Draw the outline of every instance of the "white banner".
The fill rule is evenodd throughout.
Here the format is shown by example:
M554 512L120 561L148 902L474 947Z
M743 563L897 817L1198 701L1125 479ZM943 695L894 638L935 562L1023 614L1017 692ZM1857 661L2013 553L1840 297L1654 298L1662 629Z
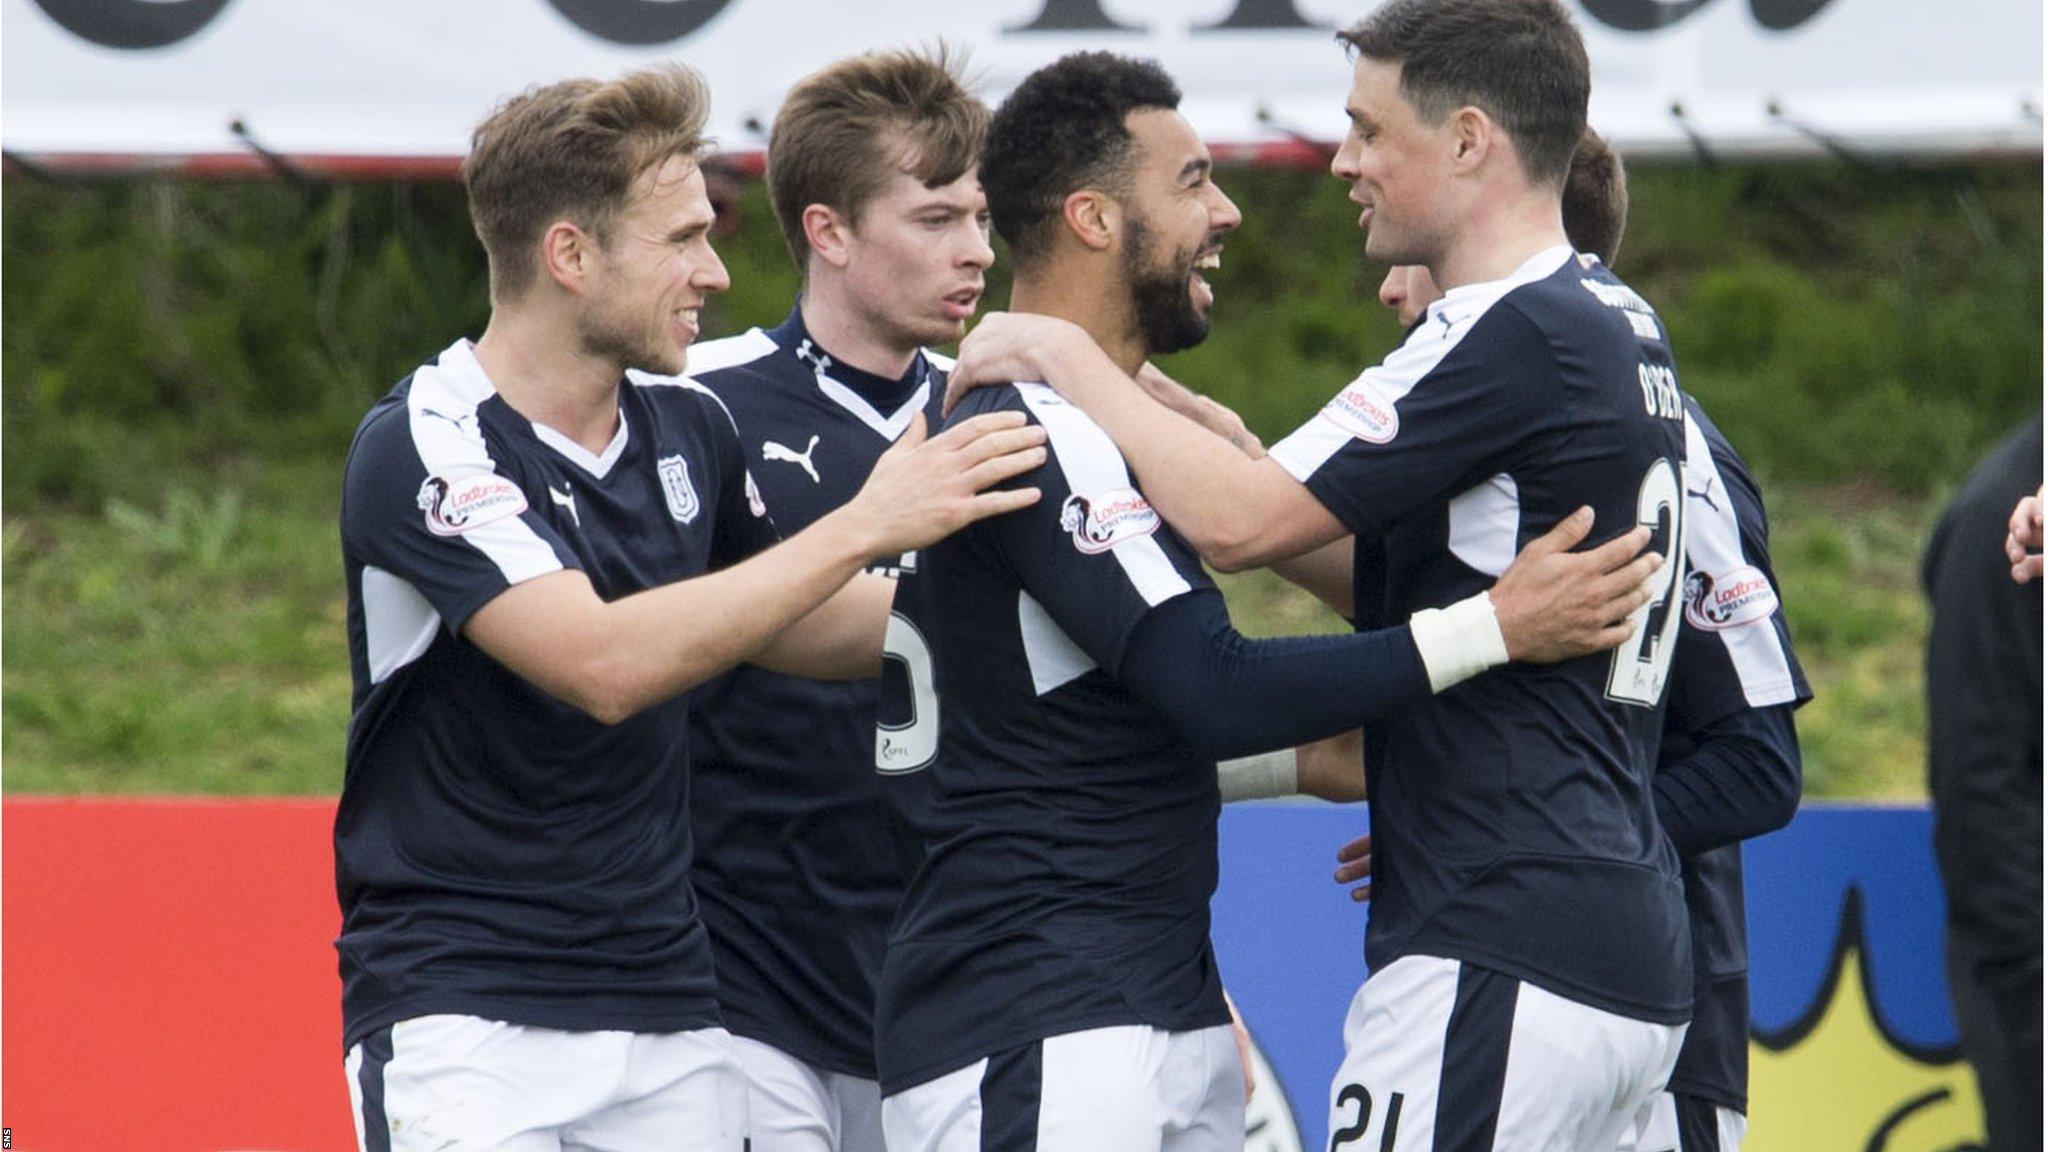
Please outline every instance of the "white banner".
M119 166L250 158L259 148L320 169L376 168L364 158L402 158L441 171L466 149L469 130L502 97L534 83L575 75L607 76L653 60L682 59L705 72L714 91L714 131L728 152L757 152L782 94L793 81L840 55L944 39L968 49L984 95L996 100L1030 70L1074 49L1104 49L1159 59L1183 85L1189 119L1227 158L1278 159L1341 136L1348 67L1331 31L1370 11L1371 0L842 0L833 4L798 0L0 0L0 146L27 163ZM1584 31L1596 78L1591 120L1627 153L1771 154L1841 147L1864 153L2030 152L2041 149L2042 7L2039 0L1569 0Z

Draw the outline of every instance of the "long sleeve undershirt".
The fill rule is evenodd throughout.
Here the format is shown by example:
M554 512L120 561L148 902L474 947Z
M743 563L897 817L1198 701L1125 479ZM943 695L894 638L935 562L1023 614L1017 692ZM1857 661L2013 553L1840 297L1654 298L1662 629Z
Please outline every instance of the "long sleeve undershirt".
M1783 827L1796 812L1801 790L1801 763L1793 720L1792 704L1740 710L1718 721L1687 733L1689 749L1659 765L1654 782L1656 813L1664 829L1681 854L1689 856L1747 839ZM1667 746L1676 744L1673 735L1667 733Z
M1220 759L1287 747L1337 734L1429 697L1429 679L1407 626L1341 635L1248 639L1235 630L1219 594L1201 593L1174 598L1149 612L1131 637L1119 671L1120 682L1163 715L1178 736L1202 754Z

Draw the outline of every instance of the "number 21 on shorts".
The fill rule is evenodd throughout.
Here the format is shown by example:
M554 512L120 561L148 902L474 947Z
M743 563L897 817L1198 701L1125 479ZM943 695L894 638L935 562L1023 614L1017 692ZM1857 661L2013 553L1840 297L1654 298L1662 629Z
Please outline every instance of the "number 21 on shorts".
M1375 1111L1375 1102L1370 1091L1363 1086L1355 1083L1346 1085L1336 1093L1332 1115L1332 1126L1343 1120L1343 1127L1333 1127L1329 1148L1329 1152L1336 1152L1364 1140L1370 1130ZM1401 1092L1395 1091L1386 1098L1378 1152L1391 1152L1395 1145L1404 1096ZM1362 1147L1356 1152L1367 1152Z

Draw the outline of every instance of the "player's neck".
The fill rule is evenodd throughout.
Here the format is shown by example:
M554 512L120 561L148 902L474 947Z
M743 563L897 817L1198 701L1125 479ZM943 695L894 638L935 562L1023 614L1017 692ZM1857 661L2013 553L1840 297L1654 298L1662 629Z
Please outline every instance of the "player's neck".
M543 425L600 454L617 434L619 385L623 370L614 362L582 352L573 325L531 309L495 309L484 334L475 344L476 358L497 392L513 410L535 424Z
M798 304L805 329L817 344L837 360L884 379L899 379L908 371L918 351L915 345L905 346L900 339L878 332L838 283L819 278L806 287Z
M1444 255L1429 265L1432 276L1443 290L1505 278L1543 250L1568 242L1563 227L1556 191L1529 187L1520 195L1488 203L1486 208L1464 222Z
M1048 315L1067 320L1085 329L1104 353L1127 375L1135 375L1148 358L1127 284L1120 274L1092 275L1097 269L1080 267L1078 262L1052 260L1045 267L1017 275L1013 283L1010 305L1012 311Z

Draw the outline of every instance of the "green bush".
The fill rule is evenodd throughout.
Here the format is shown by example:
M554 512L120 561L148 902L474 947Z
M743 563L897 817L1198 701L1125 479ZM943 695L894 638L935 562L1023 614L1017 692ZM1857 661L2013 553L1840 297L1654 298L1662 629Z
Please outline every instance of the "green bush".
M412 367L460 333L478 334L487 316L484 264L455 185L203 183L150 179L55 184L11 177L0 232L4 344L5 500L53 500L87 508L135 489L120 460L144 436L197 463L239 454L338 457L361 410ZM2034 164L1868 170L1831 162L1762 166L1638 165L1631 175L1634 213L1618 269L1664 311L1686 383L1764 474L1820 483L1859 478L1920 494L1960 475L1978 451L2041 404L2041 178ZM1232 403L1267 440L1284 434L1399 337L1374 295L1381 269L1363 261L1354 210L1334 181L1319 173L1229 170L1220 178L1246 213L1217 276L1216 330L1204 346L1172 358L1168 370ZM714 333L779 320L797 284L759 182L741 188L738 229L720 241L735 283L708 319ZM991 307L1007 299L1005 271L992 274Z
M199 462L230 455L339 454L355 421L375 396L459 332L479 330L487 311L482 258L469 237L460 189L450 185L340 185L305 189L282 183L207 184L161 180L49 184L11 178L0 241L5 277L0 313L6 332L4 371L8 504L29 496L90 506L135 486L120 464L124 444L147 437Z
M2041 176L2034 165L1871 169L1812 164L1738 168L1642 167L1631 173L1632 221L1617 267L1660 308L1670 327L1683 381L1764 475L1817 482L1868 481L1905 494L1926 494L1958 479L1990 443L2040 408L2042 371Z
M9 791L334 792L350 696L335 515L341 457L360 412L425 357L486 322L485 269L454 185L194 184L155 179L55 184L10 178L0 228L0 436L4 436L4 681L0 713ZM1820 695L1799 718L1811 795L1908 797L1922 793L1921 647L1927 621L1913 569L1929 513L1987 443L2041 405L2040 169L2021 164L1882 172L1808 163L1774 167L1639 166L1632 174L1636 214L1618 266L1666 315L1686 386L1701 397L1768 483L1780 580L1803 663ZM1373 296L1381 271L1361 259L1354 212L1333 180L1313 173L1228 171L1221 178L1247 215L1219 273L1215 335L1166 367L1235 405L1268 440L1285 434L1400 336ZM737 231L719 240L735 286L710 309L712 333L780 320L797 283L758 184L742 190ZM1336 626L1332 617L1267 573L1231 580L1234 609L1253 631L1270 634ZM999 264L989 303L1008 296Z

